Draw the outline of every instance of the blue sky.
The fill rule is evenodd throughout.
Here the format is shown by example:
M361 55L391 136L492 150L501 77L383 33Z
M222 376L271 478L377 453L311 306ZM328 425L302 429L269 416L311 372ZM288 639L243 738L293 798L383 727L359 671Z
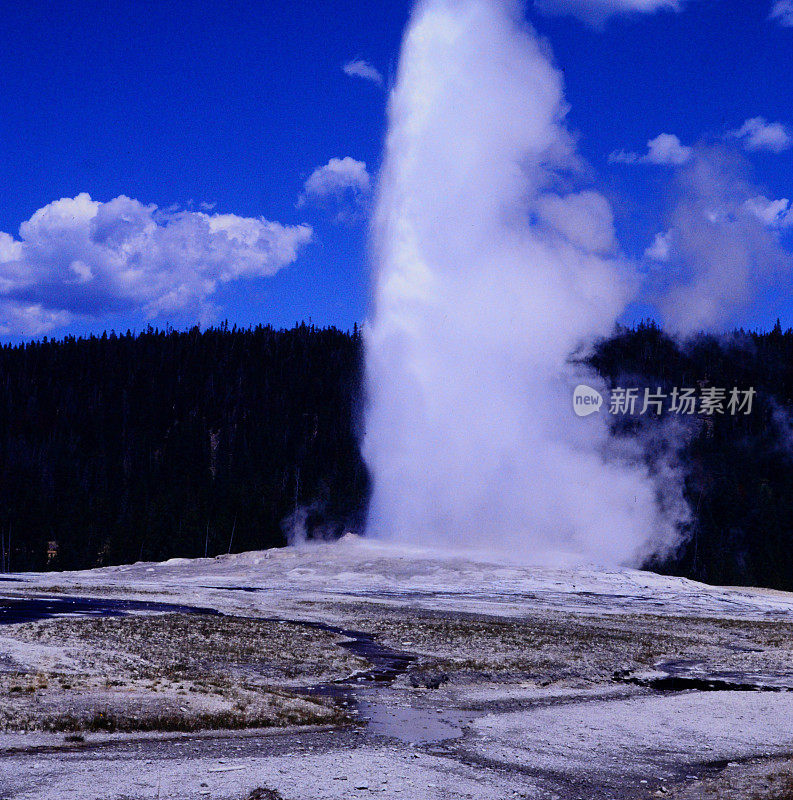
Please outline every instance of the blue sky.
M365 163L374 183L385 129L385 107L410 3L327 0L293 4L140 2L56 2L10 5L0 33L0 232L0 290L6 297L0 327L4 340L171 323L178 326L224 319L242 325L266 321L280 327L302 319L348 328L365 317L367 298L366 224L371 189L358 176L347 185L352 161ZM644 253L657 234L673 230L669 220L680 201L683 164L649 163L646 144L663 132L678 137L684 149L734 152L747 195L775 201L793 196L793 150L778 139L753 148L750 132L735 136L747 120L762 118L762 125L793 126L793 28L771 19L772 0L691 0L675 10L614 16L597 26L578 18L585 0L549 0L558 12L567 5L579 14L545 15L529 3L525 15L549 44L564 75L571 127L590 170L587 180L611 201L623 254L654 269ZM29 227L23 256L20 225L61 198L78 198L83 192L102 205L122 196L137 202L105 206L107 247L99 253L84 246L62 220L97 214L87 200L50 210ZM773 279L762 287L762 301L739 308L727 323L767 327L778 316L793 326L793 307L786 280ZM130 242L159 226L157 238L123 262L123 282L109 275L119 268L117 241ZM342 71L354 59L364 60L383 75L383 85ZM789 230L781 212L767 223L783 252L787 253ZM164 276L165 263L181 246L192 253L176 271ZM311 194L304 182L331 159L349 159L340 168L318 174ZM635 304L628 317L655 312L650 302ZM266 254L256 243L264 235L269 243ZM636 159L613 160L621 150ZM207 237L222 236L222 248Z

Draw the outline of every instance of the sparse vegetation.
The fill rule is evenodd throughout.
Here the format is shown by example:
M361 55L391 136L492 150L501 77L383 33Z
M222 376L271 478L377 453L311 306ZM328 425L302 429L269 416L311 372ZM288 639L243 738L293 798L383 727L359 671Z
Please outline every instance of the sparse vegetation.
M672 800L793 800L793 764L789 760L760 761L746 765L740 769L729 766L713 776L697 782L687 782L672 790L668 796Z
M340 677L367 665L338 646L333 634L275 621L174 614L167 615L88 619L61 619L4 627L0 635L30 646L31 662L26 668L0 672L0 728L7 730L39 730L57 732L193 731L203 729L235 729L306 724L339 724L346 720L345 712L331 701L303 696L290 690L291 686ZM53 665L53 651L62 654Z
M253 790L245 800L283 800L282 796L276 790L260 787Z
M418 654L405 679L409 685L422 686L426 675L443 675L458 683L483 678L499 682L532 681L542 685L562 682L585 685L608 682L618 669L646 669L661 660L678 658L703 659L724 669L748 672L756 668L789 673L789 654L793 646L793 624L775 621L757 622L638 615L598 616L547 612L522 619L493 618L470 614L453 614L413 609L410 615L383 607L375 611L360 605L349 622L372 632L385 645Z

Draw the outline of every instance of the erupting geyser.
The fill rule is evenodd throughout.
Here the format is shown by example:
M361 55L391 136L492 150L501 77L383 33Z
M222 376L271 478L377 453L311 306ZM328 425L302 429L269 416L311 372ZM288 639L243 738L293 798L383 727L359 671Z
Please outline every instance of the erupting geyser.
M373 227L373 311L366 330L368 408L363 448L373 479L368 532L423 545L498 551L529 562L594 561L603 564L633 564L674 537L674 526L658 512L653 482L639 466L605 454L608 439L604 413L582 421L572 413L573 370L567 359L575 349L609 332L632 293L632 278L617 250L610 206L600 193L573 188L584 172L564 120L563 76L554 66L547 46L524 21L520 3L504 0L426 0L416 6L403 43L397 80L389 101L389 128Z

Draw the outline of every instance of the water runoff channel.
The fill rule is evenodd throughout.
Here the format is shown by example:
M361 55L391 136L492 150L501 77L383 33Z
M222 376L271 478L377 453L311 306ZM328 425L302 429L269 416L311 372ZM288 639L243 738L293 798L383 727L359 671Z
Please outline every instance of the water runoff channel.
M370 735L397 739L408 744L430 744L460 737L470 714L424 707L398 697L389 690L393 682L407 671L417 655L383 646L371 634L324 623L270 617L265 620L328 632L344 638L338 645L370 663L371 667L335 681L296 688L301 693L332 698L354 712ZM87 618L125 616L133 614L171 613L223 616L220 612L209 608L157 602L90 597L40 595L31 597L0 597L0 624L18 624L65 617L82 617Z

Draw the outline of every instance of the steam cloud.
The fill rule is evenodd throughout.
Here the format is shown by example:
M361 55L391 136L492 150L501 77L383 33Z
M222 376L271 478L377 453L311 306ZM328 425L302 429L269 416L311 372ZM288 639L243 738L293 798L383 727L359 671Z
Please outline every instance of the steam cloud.
M533 563L594 562L607 565L633 564L675 542L675 525L659 511L652 480L631 455L610 453L603 414L579 421L571 410L572 389L579 377L569 362L570 353L608 332L634 292L633 277L616 250L611 207L598 192L574 190L583 170L565 121L562 75L552 64L547 47L522 20L520 4L506 0L426 0L416 7L403 43L396 85L389 101L389 128L373 226L375 262L372 317L366 328L368 406L363 451L374 480L368 532L417 544L499 551Z
M746 176L747 168L739 154L723 148L698 146L689 162L674 177L672 195L675 200L668 222L669 229L658 238L646 255L664 263L665 268L656 275L656 286L648 286L668 330L685 335L704 330L721 330L737 322L762 299L763 293L775 286L787 286L793 271L793 258L780 241L779 232L792 224L788 199L771 200L759 194L759 189Z

